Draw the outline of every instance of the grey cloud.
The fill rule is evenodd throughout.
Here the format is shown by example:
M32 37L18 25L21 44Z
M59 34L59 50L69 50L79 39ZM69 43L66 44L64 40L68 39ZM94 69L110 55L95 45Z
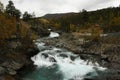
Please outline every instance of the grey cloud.
M14 0L12 1L16 4L14 5L23 12L27 11L33 13L31 12L35 12L37 16L39 16L49 13L58 13L73 12L78 12L83 9L91 10L100 9L98 8L103 8L111 6L115 6L119 4L117 3L120 3L120 0ZM9 1L7 0L0 0L5 4L6 6L6 3Z

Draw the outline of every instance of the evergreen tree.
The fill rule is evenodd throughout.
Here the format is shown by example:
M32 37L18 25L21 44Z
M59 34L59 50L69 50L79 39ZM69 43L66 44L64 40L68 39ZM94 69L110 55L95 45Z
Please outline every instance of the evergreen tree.
M11 16L14 16L15 8L14 3L11 1L9 1L9 3L6 7L6 13Z
M30 20L32 17L33 16L26 11L23 15L23 20L26 21Z
M15 8L14 3L10 0L7 6L6 7L6 12L9 16L16 17L16 19L19 19L21 15L21 12L17 9Z
M87 22L89 18L88 13L84 8L82 11L82 17L83 23L86 23Z
M0 12L4 12L4 6L0 1Z
M16 9L15 12L15 16L18 21L19 17L20 19L21 13L20 11Z

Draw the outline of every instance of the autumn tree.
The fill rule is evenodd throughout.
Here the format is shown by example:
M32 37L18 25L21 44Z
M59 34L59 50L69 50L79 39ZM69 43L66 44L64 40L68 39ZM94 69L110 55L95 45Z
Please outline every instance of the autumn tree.
M70 24L70 31L74 32L75 30L75 25L74 24Z
M100 39L100 35L102 32L102 31L99 25L94 25L96 26L92 26L91 29L91 37L94 41L98 41Z
M59 30L61 27L60 23L54 23L54 26L56 30Z

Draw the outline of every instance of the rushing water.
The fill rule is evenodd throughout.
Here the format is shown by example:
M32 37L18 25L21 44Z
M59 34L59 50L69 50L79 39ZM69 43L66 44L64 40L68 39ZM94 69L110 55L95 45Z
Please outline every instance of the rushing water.
M98 71L103 71L106 69L101 67L96 63L91 63L87 64L87 61L82 60L79 55L76 55L69 51L65 49L62 49L51 46L45 46L45 44L41 42L40 43L36 43L36 44L40 50L40 52L36 55L31 58L32 60L33 62L34 60L34 65L38 65L37 66L36 70L30 73L25 76L24 80L82 80L86 77L87 78L97 78L95 77L99 76Z
M49 36L49 37L54 38L55 37L59 37L59 34L55 32L51 32Z

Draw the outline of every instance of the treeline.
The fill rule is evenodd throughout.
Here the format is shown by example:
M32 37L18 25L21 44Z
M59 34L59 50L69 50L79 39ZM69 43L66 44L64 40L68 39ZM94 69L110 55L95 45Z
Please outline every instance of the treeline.
M109 7L109 8L93 11L87 11L83 9L82 11L78 13L74 13L68 16L67 15L66 13L66 17L63 17L55 19L53 18L54 19L49 19L50 22L51 20L52 25L55 27L59 28L61 30L66 31L67 31L67 32L72 30L70 29L74 29L72 31L76 30L77 29L87 29L93 27L97 26L96 25L100 27L101 30L102 28L103 32L119 32L120 30L120 7Z

